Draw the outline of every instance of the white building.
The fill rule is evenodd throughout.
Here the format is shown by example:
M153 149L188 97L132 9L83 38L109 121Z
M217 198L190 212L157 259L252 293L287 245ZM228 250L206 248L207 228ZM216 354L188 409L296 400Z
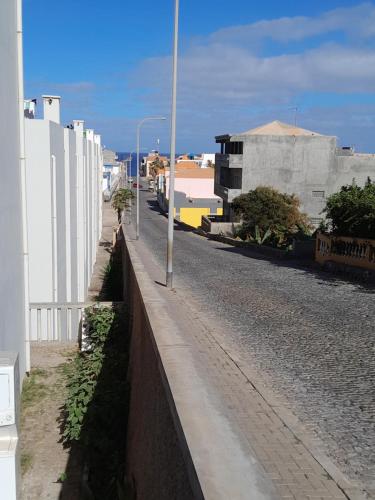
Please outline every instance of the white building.
M1 0L0 5L0 62L1 68L0 89L0 139L1 143L0 160L2 175L0 186L0 231L1 235L0 252L1 265L0 270L0 351L14 351L19 353L19 362L21 377L28 367L28 351L25 345L27 334L27 262L27 241L25 237L23 215L25 208L25 200L22 182L24 172L23 129L23 86L22 63L22 39L20 21L20 3L13 0Z
M43 96L44 118L26 120L27 192L28 211L27 216L30 268L31 340L66 340L75 336L78 318L75 311L67 312L66 307L69 303L85 302L95 262L97 244L100 237L101 217L101 199L102 154L99 136L95 136L93 130L84 130L84 121L78 120L74 121L73 129L60 126L60 98L56 96ZM59 311L57 305L63 306ZM40 303L40 307L32 306Z
M207 168L211 165L213 167L215 163L215 153L203 153L202 156L201 168Z

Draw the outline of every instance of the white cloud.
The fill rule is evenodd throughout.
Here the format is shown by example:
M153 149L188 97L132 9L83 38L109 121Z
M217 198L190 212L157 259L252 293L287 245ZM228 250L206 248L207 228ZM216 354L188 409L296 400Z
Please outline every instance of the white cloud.
M214 43L240 43L256 41L268 38L280 42L299 41L308 38L340 31L365 39L374 36L375 32L375 6L371 3L364 3L353 7L335 9L314 17L297 16L295 17L285 17L273 20L263 20L250 24L225 28L218 31L209 36L209 40Z
M208 134L247 129L269 119L280 118L293 103L303 101L303 95L313 94L316 100L328 93L346 95L349 103L351 94L372 94L375 86L375 6L371 3L365 3L354 7L336 9L315 17L299 17L260 21L249 25L228 27L194 41L189 47L181 51L179 62L179 90L178 99L180 132L191 144L205 129L196 123L204 123ZM171 60L168 56L143 60L131 76L131 83L135 88L141 81L145 91L141 98L150 110L165 113L169 111ZM261 44L268 39L272 40L272 51L267 56ZM320 126L315 127L318 131L323 127L327 114L322 113ZM355 122L348 119L345 127L356 126ZM336 135L340 127L336 126L330 133ZM321 109L327 104L323 99ZM206 143L213 139L207 136Z

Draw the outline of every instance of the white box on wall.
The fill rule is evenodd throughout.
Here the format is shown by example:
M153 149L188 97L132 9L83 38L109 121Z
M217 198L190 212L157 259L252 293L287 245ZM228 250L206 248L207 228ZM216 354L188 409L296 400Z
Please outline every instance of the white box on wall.
M13 426L1 427L0 428L0 496L1 500L18 500L20 493L20 448L16 425L11 425Z
M9 426L18 423L20 386L19 377L18 354L13 352L6 352L2 351L0 354L0 426Z

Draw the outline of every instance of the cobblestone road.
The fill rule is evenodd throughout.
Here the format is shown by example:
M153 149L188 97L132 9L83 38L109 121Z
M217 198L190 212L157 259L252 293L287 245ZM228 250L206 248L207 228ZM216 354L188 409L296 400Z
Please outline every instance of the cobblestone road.
M375 497L375 359L374 306L375 290L338 280L328 274L323 274L288 263L277 263L247 255L243 250L208 240L177 227L175 233L175 283L177 287L186 287L193 298L202 304L211 320L218 325L236 344L240 355L256 366L259 372L264 374L274 390L287 399L294 412L324 443L325 451L344 473L355 480ZM141 236L160 264L164 265L166 246L166 219L158 212L154 197L147 193L142 193L141 212Z

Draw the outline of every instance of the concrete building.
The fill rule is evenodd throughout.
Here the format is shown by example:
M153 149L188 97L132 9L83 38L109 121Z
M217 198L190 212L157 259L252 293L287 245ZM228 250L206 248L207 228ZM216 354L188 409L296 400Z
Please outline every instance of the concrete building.
M27 321L28 317L27 254L27 242L24 217L26 208L24 186L25 163L24 158L23 101L22 45L21 2L12 0L1 0L0 5L0 62L2 75L0 79L0 105L1 109L0 122L0 160L2 176L0 186L0 229L1 233L0 256L1 263L0 272L0 351L13 351L19 353L19 363L21 378L29 367L27 339L28 335Z
M222 200L214 194L214 169L202 169L197 166L185 169L183 162L176 164L175 181L175 218L186 224L196 228L201 226L201 222L202 216L215 215L222 215ZM163 174L159 174L158 185L158 201L163 210L167 210L168 206L169 184L169 169Z
M215 194L223 199L224 216L232 219L231 204L235 197L259 186L271 186L283 192L296 194L300 198L302 211L306 212L314 224L319 224L323 217L321 213L325 205L327 196L337 191L342 185L350 183L354 178L361 186L369 176L375 179L375 154L357 154L351 148L338 148L336 137L323 135L277 121L236 135L228 134L217 136L215 141L221 145L221 151L215 157Z
M67 340L78 327L78 316L68 315L66 310L56 311L56 304L64 305L85 301L95 261L97 243L100 237L102 190L102 155L99 135L95 137L93 129L84 130L84 121L78 120L74 121L73 129L62 127L59 122L60 116L60 98L56 96L43 96L44 110L44 119L30 119L25 121L26 130L27 178L27 222L30 268L30 304L46 304L40 308L31 308L31 340Z

